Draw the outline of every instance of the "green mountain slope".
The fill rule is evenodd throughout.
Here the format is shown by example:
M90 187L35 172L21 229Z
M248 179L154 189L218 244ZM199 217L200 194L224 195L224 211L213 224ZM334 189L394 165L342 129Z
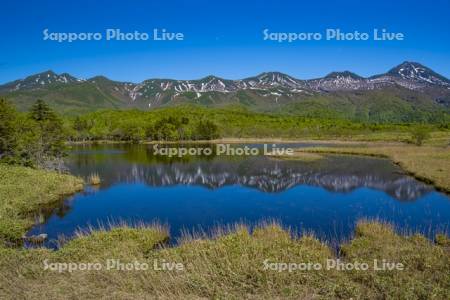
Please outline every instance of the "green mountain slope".
M269 72L239 80L227 80L212 75L196 80L151 79L138 83L114 81L100 75L87 80L78 79L66 73L59 74L49 71L29 76L0 86L0 97L12 100L20 110L27 111L37 99L43 99L56 110L66 115L77 115L104 109L135 109L145 110L189 104L218 108L233 105L243 106L251 111L333 119L344 119L376 123L394 123L417 122L440 123L448 122L450 113L450 81L421 64L410 62L405 62L383 74L365 78L348 71L342 72L333 72L322 78L307 80L300 80L279 72Z
M351 92L343 92L324 95L312 96L297 102L288 104L277 109L279 113L309 117L316 117L339 118L365 122L382 123L404 123L413 122L442 123L450 121L450 113L449 109L436 104L430 97L402 88L389 88L391 89L382 90Z

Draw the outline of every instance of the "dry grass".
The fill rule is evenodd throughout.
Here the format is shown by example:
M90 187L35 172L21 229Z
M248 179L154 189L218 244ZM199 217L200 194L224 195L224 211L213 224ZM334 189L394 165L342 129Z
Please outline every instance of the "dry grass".
M413 140L411 130L391 130L369 131L353 132L348 135L338 135L334 136L330 135L315 135L300 137L283 138L265 137L258 138L252 137L227 137L211 140L188 140L182 142L195 144L199 143L203 144L208 143L228 143L232 144L261 143L316 143L318 142L326 144L359 144L362 142L407 142L411 143ZM450 132L447 130L435 130L430 133L430 138L425 141L425 144L430 145L449 145L450 139ZM181 141L140 141L144 144L177 144ZM93 142L77 142L81 144L86 143L115 143L115 141L97 141Z
M358 224L355 238L342 246L341 262L366 262L373 266L373 259L384 259L405 264L405 271L364 271L312 270L278 271L264 269L264 261L294 263L320 263L326 266L326 260L338 258L330 248L312 236L293 238L290 233L274 223L269 223L251 232L243 225L236 226L233 231L217 235L214 239L189 238L177 247L165 248L160 246L167 240L167 230L163 227L143 227L135 228L124 226L84 234L69 242L57 251L42 249L25 250L0 248L0 298L5 299L91 299L104 297L126 299L147 298L176 299L328 299L444 299L450 293L450 252L442 243L434 244L420 235L404 236L397 235L389 225L366 221ZM43 269L45 258L50 262L96 262L106 265L106 259L118 259L122 262L145 262L151 267L145 271L101 270L64 272L60 273ZM155 261L159 264L163 261L183 264L184 271L160 271L152 269Z
M98 173L93 173L89 175L87 179L87 183L89 183L91 185L100 185L101 181L101 179Z
M267 156L273 159L284 160L293 160L307 162L311 162L323 159L325 157L322 155L320 155L316 153L310 153L298 151L294 151L293 155L269 155Z
M298 151L309 153L328 153L339 154L366 155L390 158L393 162L397 164L410 174L418 179L432 184L438 189L446 192L450 192L450 146L416 146L409 144L368 144L364 147L320 147L300 149Z

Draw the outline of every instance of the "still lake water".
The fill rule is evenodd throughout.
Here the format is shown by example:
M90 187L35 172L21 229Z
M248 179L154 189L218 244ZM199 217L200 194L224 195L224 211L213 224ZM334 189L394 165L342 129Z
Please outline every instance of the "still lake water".
M252 225L267 220L276 220L297 232L314 231L319 237L330 240L339 240L351 237L356 221L362 218L381 219L395 224L399 230L420 231L431 237L436 232L448 231L450 227L450 198L432 187L413 179L388 160L358 156L343 156L331 155L313 162L278 160L260 156L219 156L172 158L155 156L151 145L120 145L74 146L66 161L71 173L84 177L95 172L100 175L102 182L99 188L87 187L84 191L62 201L58 207L40 213L41 223L32 228L28 234L48 233L49 237L48 247L54 245L59 236L71 237L79 229L107 224L112 222L149 223L156 221L169 225L172 241L180 237L183 231L209 231L218 226L244 222ZM279 146L300 147L314 146L310 144L277 145Z

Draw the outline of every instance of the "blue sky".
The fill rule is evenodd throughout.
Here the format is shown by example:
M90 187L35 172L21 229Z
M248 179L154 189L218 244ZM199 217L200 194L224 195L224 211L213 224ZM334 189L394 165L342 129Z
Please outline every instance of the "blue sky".
M116 80L138 82L150 78L196 79L211 74L226 78L234 79L252 76L265 71L279 71L304 79L322 76L332 71L350 70L364 76L382 73L405 60L420 62L445 76L450 78L450 1L346 1L234 1L107 1L19 1L3 0L0 31L0 83L6 82L49 69L58 73L67 72L77 77L86 78L101 74ZM262 31L267 28L272 32L322 32L328 28L339 28L345 32L359 31L372 33L373 28L384 28L391 32L402 32L405 36L405 41L299 41L291 43L278 43L274 41L264 41ZM44 41L42 32L46 27L51 32L103 32L108 28L118 28L125 32L131 31L150 32L155 28L184 33L184 41L81 41L61 43L53 41Z

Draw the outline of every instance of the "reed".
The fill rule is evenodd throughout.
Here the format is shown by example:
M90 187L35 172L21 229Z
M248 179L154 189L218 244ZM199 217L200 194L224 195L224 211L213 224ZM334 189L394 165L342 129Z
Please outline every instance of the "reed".
M87 181L90 185L100 185L101 181L101 179L98 173L93 173L88 176Z

